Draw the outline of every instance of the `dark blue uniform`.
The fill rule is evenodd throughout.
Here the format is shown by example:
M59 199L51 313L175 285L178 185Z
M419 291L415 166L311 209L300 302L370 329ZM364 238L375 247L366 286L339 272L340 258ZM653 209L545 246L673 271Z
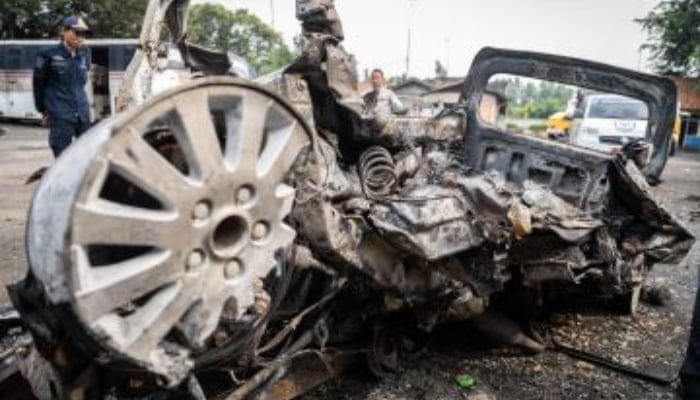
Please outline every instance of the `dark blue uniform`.
M90 123L89 106L85 88L90 62L88 50L81 49L72 54L62 43L43 50L38 54L34 70L33 85L35 104L38 111L49 116L50 129L49 144L56 158L72 143L73 137L77 137L88 129Z

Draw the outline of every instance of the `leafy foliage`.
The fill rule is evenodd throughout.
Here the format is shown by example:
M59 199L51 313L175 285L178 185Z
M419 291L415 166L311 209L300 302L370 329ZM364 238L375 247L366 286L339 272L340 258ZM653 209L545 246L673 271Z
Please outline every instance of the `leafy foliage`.
M93 31L93 36L98 38L115 37L138 37L142 20L148 1L140 0L107 0L93 1L83 0L79 1L71 0L1 0L0 5L0 39L23 39L56 37L61 19L72 14L79 14L83 16Z
M199 4L190 8L188 16L188 38L193 42L216 50L232 52L246 59L256 70L262 74L269 72L288 64L294 59L295 55L287 46L280 35L256 16L243 9L232 11L221 5L213 4Z
M489 82L489 89L493 90L504 95L508 100L508 115L513 117L522 118L546 118L556 112L565 111L569 100L572 98L574 91L571 87L556 83L547 81L525 80L518 77L508 77L506 78L500 78Z
M637 20L649 35L649 41L641 48L649 50L654 61L654 67L659 73L668 74L680 74L697 78L700 74L700 0L670 0L663 1L644 18Z

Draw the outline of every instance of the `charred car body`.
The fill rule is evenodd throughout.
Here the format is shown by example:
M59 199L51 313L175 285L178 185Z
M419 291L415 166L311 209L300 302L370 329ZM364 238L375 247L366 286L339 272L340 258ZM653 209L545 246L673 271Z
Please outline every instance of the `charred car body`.
M374 372L392 372L402 350L399 335L427 331L443 321L490 317L495 299L518 295L533 299L564 289L628 297L633 312L645 275L655 263L679 261L691 247L692 235L653 196L647 181L657 182L665 164L676 102L672 83L664 79L586 61L527 52L485 49L475 58L458 106L430 119L364 114L356 87L354 58L342 48L343 31L332 0L297 0L297 15L303 26L306 47L300 59L279 74L253 82L227 77L205 78L147 100L150 52L164 18L190 65L213 75L227 72L226 59L186 42L183 32L187 1L151 1L140 49L130 68L121 102L130 109L98 125L58 159L37 189L28 221L27 246L31 268L27 278L10 289L13 300L47 365L33 384L38 395L102 397L227 395L236 399L263 393L297 360L350 352L366 355ZM480 120L477 109L490 75L507 72L641 98L650 107L649 146L632 143L619 155L610 155L509 133ZM517 329L506 339L534 350L541 349L541 343Z

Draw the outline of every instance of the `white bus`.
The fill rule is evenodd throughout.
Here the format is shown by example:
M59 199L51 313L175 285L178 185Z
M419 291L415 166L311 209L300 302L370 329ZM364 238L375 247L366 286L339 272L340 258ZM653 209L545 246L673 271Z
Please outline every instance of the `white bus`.
M0 41L0 118L31 120L40 120L40 115L34 105L32 86L32 74L37 54L40 50L58 44L58 39L52 40L18 40ZM111 114L114 109L114 100L124 76L125 71L134 54L138 41L134 39L90 39L85 43L91 54L92 63L86 89L91 107L91 117L94 122Z

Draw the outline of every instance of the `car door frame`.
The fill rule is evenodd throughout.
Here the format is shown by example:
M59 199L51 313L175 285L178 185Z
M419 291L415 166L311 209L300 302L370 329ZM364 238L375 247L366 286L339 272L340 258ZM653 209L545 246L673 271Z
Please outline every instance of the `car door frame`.
M468 152L468 160L472 167L479 169L486 167L484 158L487 154L484 149L490 144L508 151L507 147L501 146L510 144L520 148L524 158L540 158L564 165L573 164L573 168L582 168L590 174L585 183L575 190L583 190L577 201L582 206L595 187L594 180L598 178L602 165L615 156L576 147L514 134L481 121L478 112L482 94L486 88L490 78L497 74L508 74L543 80L637 98L645 102L649 108L649 120L646 139L653 144L653 151L649 162L643 172L650 183L658 182L667 161L676 108L676 86L670 79L591 61L568 57L525 51L484 48L475 57L460 96L460 104L466 107L467 123L465 135ZM519 182L529 178L529 173L525 172L511 176L512 180ZM504 158L498 167L502 173L511 161ZM556 192L558 183L554 177L548 185ZM522 160L530 165L538 160Z

